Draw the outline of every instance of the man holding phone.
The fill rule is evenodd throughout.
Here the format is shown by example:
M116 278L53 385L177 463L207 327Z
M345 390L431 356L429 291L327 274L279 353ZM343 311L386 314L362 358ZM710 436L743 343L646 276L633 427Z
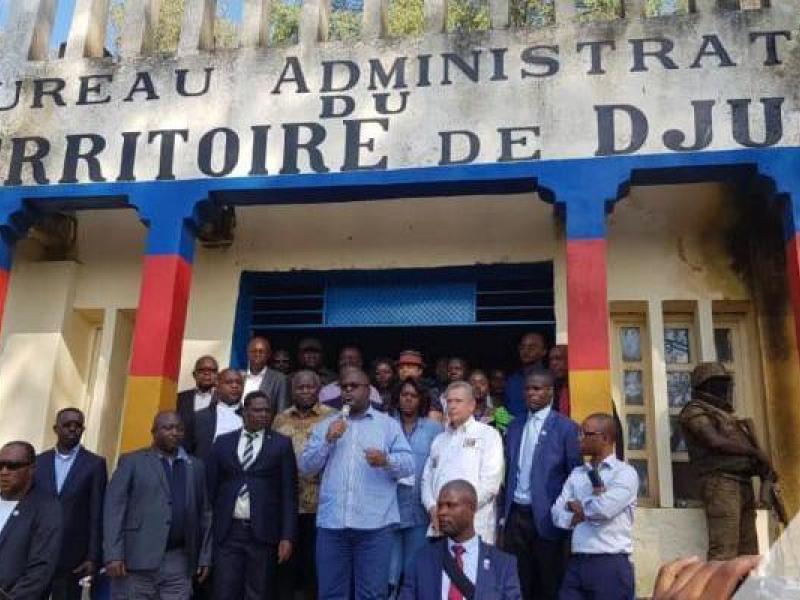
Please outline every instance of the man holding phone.
M589 462L573 469L551 511L554 524L563 529L572 530L572 552L559 596L559 600L627 600L634 597L634 574L630 555L633 550L633 518L639 483L638 476L634 468L616 458L614 448L617 432L613 415L597 412L583 421L580 431L581 453L590 458Z

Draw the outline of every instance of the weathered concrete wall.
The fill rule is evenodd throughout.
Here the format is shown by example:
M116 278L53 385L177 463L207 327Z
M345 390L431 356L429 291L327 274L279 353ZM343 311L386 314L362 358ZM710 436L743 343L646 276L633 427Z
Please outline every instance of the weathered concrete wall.
M30 62L7 50L0 61L0 168L0 178L7 184L161 179L428 166L463 160L482 163L535 158L588 157L629 150L644 153L765 146L794 146L800 142L800 109L793 75L800 66L797 37L791 26L800 14L796 2L772 1L773 8L753 11L709 11L677 17L650 19L633 18L590 24L568 22L535 30L493 30L471 34L430 34L414 40L373 40L350 43L305 41L297 46L196 53L168 59L126 55L123 60L78 58ZM36 177L22 158L40 152L42 169ZM450 157L445 156L444 139L453 131L470 132L451 135ZM97 156L93 173L80 153ZM310 142L315 153L297 147Z

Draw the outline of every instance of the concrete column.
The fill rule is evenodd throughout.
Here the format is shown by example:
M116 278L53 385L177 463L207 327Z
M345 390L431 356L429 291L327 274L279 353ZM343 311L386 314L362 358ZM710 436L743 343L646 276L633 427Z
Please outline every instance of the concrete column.
M185 0L184 10L177 55L182 56L196 54L200 51L208 51L214 49L214 23L217 4L216 0Z
M569 362L569 381L572 418L579 422L593 412L611 412L612 408L610 373L610 363L605 206L602 196L593 194L591 184L586 184L586 191L578 191L558 200L566 205L566 259Z
M423 0L424 12L424 25L425 33L442 33L446 31L447 23L447 0Z
M641 18L645 16L645 0L623 0L624 4L623 5L625 18Z
M489 0L490 25L491 29L505 29L509 27L510 19L510 13L509 0Z
M299 27L299 42L301 46L308 47L316 46L319 42L328 40L329 30L329 23L331 7L330 0L304 0L301 11Z
M577 12L575 4L575 0L554 0L555 6L555 20L556 24L567 23L575 19Z
M64 349L69 316L73 309L75 289L79 267L76 263L67 261L35 262L22 262L15 266L14 285L8 292L7 312L14 317L6 323L2 353L0 353L0 434L1 440L26 439L39 448L49 439L54 410L64 406L65 401L75 402L75 388L63 385Z
M695 12L700 13L711 13L718 9L718 0L694 0Z
M147 445L153 417L159 410L174 408L190 288L194 250L194 235L185 216L172 211L152 208L146 219L149 225L146 253L143 266L140 294L135 323L121 438L121 452Z
M241 27L241 47L263 47L268 45L270 18L270 11L272 0L243 0L243 15Z
M109 0L76 0L74 10L73 18L66 45L65 58L70 59L78 59L86 57L103 57L108 17Z
M363 13L362 36L365 40L385 38L388 30L388 22L389 4L388 0L364 0Z
M45 60L48 56L50 39L55 17L56 7L56 0L13 0L9 5L9 13L5 30L2 51L4 56L10 58L9 63L27 59L32 60Z
M153 40L159 17L161 0L126 0L125 10L120 43L120 53L123 58L133 58L153 50Z
M5 306L7 298L13 255L14 244L9 236L0 231L0 333L2 333L3 318Z

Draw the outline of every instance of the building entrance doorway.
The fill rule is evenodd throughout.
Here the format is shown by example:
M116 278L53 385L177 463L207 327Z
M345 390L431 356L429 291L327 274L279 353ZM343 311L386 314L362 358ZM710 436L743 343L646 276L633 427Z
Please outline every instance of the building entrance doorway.
M353 344L362 349L366 364L379 357L395 358L402 349L415 348L423 353L431 376L437 358L456 356L466 359L470 368L513 368L516 364L516 342L525 331L540 331L552 342L555 327L552 262L522 264L369 271L314 271L280 274L245 272L241 278L231 364L241 368L246 367L246 343L253 335L264 335L271 340L273 349L287 349L294 360L298 341L307 336L318 337L325 348L325 364L335 369L338 350L343 346Z

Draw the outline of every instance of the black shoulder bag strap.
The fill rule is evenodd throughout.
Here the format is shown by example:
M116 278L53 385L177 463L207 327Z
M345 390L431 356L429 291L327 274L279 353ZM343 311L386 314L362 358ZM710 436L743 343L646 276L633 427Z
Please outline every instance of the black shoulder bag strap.
M474 600L476 591L475 586L458 566L454 558L445 543L443 555L443 567L450 580L458 589L466 600Z

